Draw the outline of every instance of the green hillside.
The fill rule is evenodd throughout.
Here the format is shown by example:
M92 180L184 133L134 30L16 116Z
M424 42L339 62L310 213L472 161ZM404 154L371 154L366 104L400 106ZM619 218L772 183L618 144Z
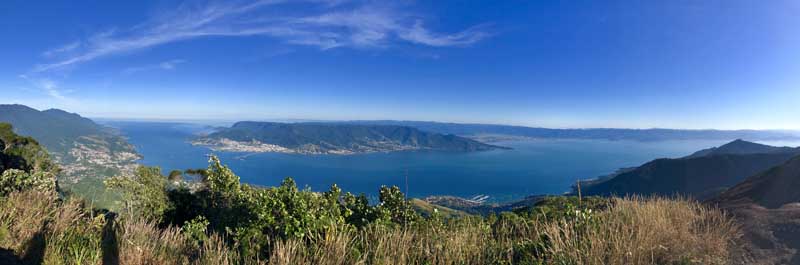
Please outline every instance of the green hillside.
M52 162L47 152L37 141L30 137L20 136L14 133L12 125L5 123L0 123L0 196L13 192L31 188L56 189L55 176L58 172L58 166Z
M22 105L0 105L0 121L11 124L15 133L22 135L33 137L47 149L55 162L61 166L58 176L60 186L67 192L72 192L90 199L101 207L112 207L107 202L119 199L116 195L107 192L101 184L103 179L114 176L123 175L132 175L136 165L136 161L141 157L128 142L113 129L96 124L91 120L76 114L54 109L41 111Z
M239 122L230 127L208 135L204 140L231 140L243 143L250 143L255 142L273 145L288 149L294 152L305 153L350 153L381 152L411 150L430 150L463 152L488 150L504 148L453 135L447 135L425 132L408 126L376 125L359 125L335 123L283 123L261 122Z
M776 147L771 147L738 140L721 147L698 152L686 158L674 159L657 159L636 168L628 169L617 173L612 177L596 181L582 182L582 194L587 195L616 195L620 196L629 195L679 195L692 196L699 199L709 198L751 176L783 163L800 153L800 149L788 149Z

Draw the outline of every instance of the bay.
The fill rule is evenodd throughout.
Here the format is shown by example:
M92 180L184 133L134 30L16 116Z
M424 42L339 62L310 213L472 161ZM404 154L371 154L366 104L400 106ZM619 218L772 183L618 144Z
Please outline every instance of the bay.
M729 140L682 140L653 142L561 139L557 140L533 140L496 142L492 144L510 147L514 149L464 153L432 152L403 152L348 155L308 155L273 153L256 153L216 152L204 147L191 145L189 141L198 133L208 131L207 125L176 123L107 121L106 124L119 129L144 157L139 163L150 166L160 166L165 173L173 169L206 168L209 154L215 154L239 176L242 182L265 186L277 186L284 178L291 177L302 187L308 187L316 191L325 191L334 183L346 191L369 194L373 198L381 185L396 185L413 197L423 197L433 195L451 195L465 197L488 195L491 201L508 201L535 194L562 194L577 180L608 174L622 167L637 166L654 159L682 157L698 150L724 144Z

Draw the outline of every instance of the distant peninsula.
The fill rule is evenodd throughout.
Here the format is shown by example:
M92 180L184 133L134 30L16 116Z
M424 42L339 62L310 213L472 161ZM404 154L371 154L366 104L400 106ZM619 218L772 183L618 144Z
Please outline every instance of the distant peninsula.
M206 146L217 151L248 152L272 152L306 154L351 154L404 151L423 151L427 150L436 151L465 152L482 151L508 148L484 143L471 139L450 134L442 134L423 131L409 126L385 125L369 125L313 122L303 123L288 123L243 121L192 141L194 145Z

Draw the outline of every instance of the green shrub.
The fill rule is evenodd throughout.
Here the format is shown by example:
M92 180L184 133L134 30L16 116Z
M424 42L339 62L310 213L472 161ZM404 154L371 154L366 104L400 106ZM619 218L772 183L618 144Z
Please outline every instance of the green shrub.
M169 204L167 200L167 185L166 178L162 176L160 168L140 166L136 171L134 177L128 177L122 176L110 178L104 181L105 185L110 188L118 191L123 194L125 209L130 213L149 219L156 220L161 220Z
M412 206L406 199L404 195L397 186L390 187L382 186L379 191L380 204L378 205L377 210L381 215L388 215L390 220L395 223L403 225L412 224L421 217L414 210Z
M41 191L50 192L55 191L55 184L53 176L46 172L35 171L33 172L27 172L17 169L8 169L0 174L0 197L5 196L13 192L33 189Z
M11 125L6 123L0 123L0 197L5 196L12 192L33 189L49 192L54 192L56 187L55 177L59 170L57 166L50 158L46 150L41 146L32 138L19 136L14 133Z
M363 193L357 196L356 196L348 192L343 195L341 200L342 202L343 214L347 223L360 228L372 223L380 222L377 220L381 220L384 222L388 221L388 215L381 211L370 205L367 197Z
M193 242L197 246L201 246L208 238L207 233L207 229L209 222L204 216L199 216L187 222L181 227L181 232Z

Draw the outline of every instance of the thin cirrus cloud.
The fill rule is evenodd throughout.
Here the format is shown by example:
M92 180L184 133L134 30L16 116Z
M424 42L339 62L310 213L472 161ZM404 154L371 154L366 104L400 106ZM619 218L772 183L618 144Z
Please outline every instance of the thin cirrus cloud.
M123 74L128 75L140 72L148 71L153 70L174 70L178 65L186 62L185 60L179 59L172 60L166 61L156 64L142 66L126 68L126 69L122 71Z
M70 52L75 50L78 49L81 43L79 41L76 41L69 43L59 47L46 51L42 53L42 56L47 57L55 56L56 55Z
M19 77L27 81L34 87L40 91L44 94L54 99L64 102L73 102L73 99L65 95L65 93L71 93L73 90L66 90L61 88L56 81L48 78L40 78L30 77L26 75L20 75Z
M222 2L207 4L183 4L175 10L155 16L140 24L125 30L113 30L96 34L87 40L68 44L44 53L49 56L62 54L61 59L36 66L33 72L43 72L72 66L106 56L133 51L179 41L214 36L266 36L293 45L312 46L324 50L342 47L364 48L371 47L386 47L398 42L437 47L468 46L491 36L485 23L451 33L440 33L427 28L421 18L398 10L390 6L379 6L373 3L309 0L301 1L263 0L254 2L240 3ZM280 16L270 15L275 9L289 7L293 5L304 5L311 6L312 13L299 15Z

